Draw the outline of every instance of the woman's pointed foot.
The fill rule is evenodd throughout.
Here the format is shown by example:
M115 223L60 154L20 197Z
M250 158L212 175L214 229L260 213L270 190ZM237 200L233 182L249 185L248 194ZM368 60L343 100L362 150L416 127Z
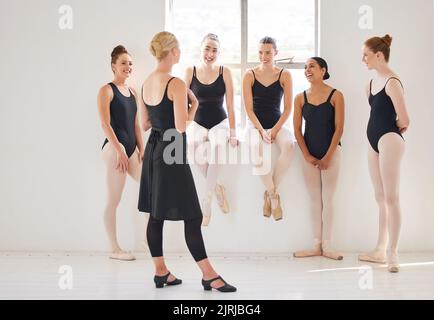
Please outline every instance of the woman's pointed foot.
M225 189L223 185L217 184L215 188L215 192L216 198L218 202L220 208L223 213L229 213L229 205L226 196Z
M129 253L122 250L118 250L111 253L109 256L110 259L124 261L131 261L136 260L135 256Z
M323 256L330 259L335 260L343 260L343 255L340 253L332 249L331 244L331 240L322 240L322 246Z
M271 211L274 219L277 221L281 220L283 216L283 211L281 206L280 197L280 196L274 188L271 192L269 190L268 194L269 200L270 198Z
M381 250L374 250L374 251L366 253L360 254L358 257L359 260L362 261L374 263L385 264L386 262L386 255L385 251Z
M203 198L202 203L202 213L203 215L202 226L208 226L211 218L211 211L212 197L212 193L207 193L207 195Z
M388 270L389 272L394 273L398 273L400 270L400 266L398 260L398 254L396 253L389 253L387 258Z
M323 253L322 255L327 258L334 260L343 260L343 255L341 253L334 251L323 251Z
M293 255L296 258L302 258L309 257L322 256L323 253L322 252L320 249L314 249L312 250L303 250L294 252Z
M272 212L270 199L266 190L264 193L263 216L269 218L271 216Z

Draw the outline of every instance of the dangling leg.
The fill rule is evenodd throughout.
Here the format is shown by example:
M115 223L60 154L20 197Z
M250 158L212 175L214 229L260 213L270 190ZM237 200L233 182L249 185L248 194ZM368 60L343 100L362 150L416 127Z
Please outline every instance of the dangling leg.
M270 194L270 201L273 214L274 218L278 220L282 218L282 210L280 202L280 197L278 193L277 194L277 189L281 182L290 165L293 155L294 146L293 142L292 135L289 130L284 127L283 126L278 133L275 141L278 146L280 150L280 154L278 159L277 159L275 168L273 174L273 180L275 188L274 194Z
M277 189L281 182L291 163L293 157L294 149L294 144L291 133L286 127L282 127L276 137L276 143L280 150L280 154L275 167L273 177L274 184L276 189Z
M339 174L341 153L341 148L338 146L334 154L329 169L321 171L322 191L322 201L323 205L322 214L323 225L322 246L323 256L336 260L340 260L344 259L342 254L333 250L330 246L332 235L334 212L334 198Z
M254 128L252 128L247 132L248 136L247 140L249 144L250 150L252 156L252 160L254 167L254 174L260 176L263 183L266 189L264 193L263 215L266 217L270 217L272 212L269 194L274 194L275 187L274 185L271 167L271 146L266 146L262 139L258 130ZM264 152L266 147L269 152Z
M193 147L194 163L207 181L207 185L206 189L205 194L201 202L201 207L203 215L203 225L206 226L209 224L211 216L211 208L213 191L208 191L208 176L210 157L210 144L208 141L208 130L195 122L193 122L191 126L190 136L193 136Z
M294 253L294 257L304 257L321 256L322 254L321 242L322 236L322 210L321 187L321 174L319 169L314 166L303 159L302 162L302 166L303 174L307 189L310 201L310 207L313 229L314 240L313 241L313 249L309 250L298 251Z
M227 157L226 151L228 135L228 128L227 119L222 121L222 122L210 129L209 134L209 139L213 153L212 157L212 161L209 166L208 170L207 181L207 191L215 193L220 209L225 213L229 213L229 206L227 200L225 196L225 188L220 184L218 184L219 176L223 164L226 163Z
M386 251L388 239L387 223L388 217L388 213L387 213L384 195L383 185L380 173L379 158L379 154L374 151L371 146L369 146L368 155L368 161L369 171L374 190L375 198L379 208L379 232L378 239L376 247L373 251L359 255L359 260L364 261L376 263L386 263Z
M384 135L383 135L379 142L379 147L380 155L379 157L381 180L382 178L386 206L388 215L389 250L387 258L388 268L390 272L399 272L398 253L398 247L401 225L401 211L399 197L400 175L400 167L405 148L405 144L402 138L398 135L394 133L389 133Z
M108 234L112 252L109 258L123 260L135 260L134 256L123 251L120 247L117 240L116 223L116 210L120 202L126 179L126 174L116 169L117 159L117 154L111 143L107 143L102 150L102 158L106 164L107 190L107 202L104 214L104 220L107 234Z
M206 179L209 162L208 164L208 158L206 146L204 145L208 139L208 130L200 125L193 121L188 131L189 138L191 137L193 149L192 150L194 158L194 163L204 177Z

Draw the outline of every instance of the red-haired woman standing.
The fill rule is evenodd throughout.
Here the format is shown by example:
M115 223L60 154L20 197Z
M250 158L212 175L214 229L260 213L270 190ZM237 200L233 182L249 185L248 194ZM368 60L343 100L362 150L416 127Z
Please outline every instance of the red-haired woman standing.
M402 135L407 129L409 125L409 117L407 112L402 83L396 73L391 70L388 64L392 39L389 35L382 37L373 37L364 42L363 53L363 61L369 70L375 70L376 74L367 86L366 91L371 109L367 130L367 134L369 142L368 161L370 174L375 193L375 197L379 207L379 236L376 249L372 252L360 255L359 260L380 263L387 262L389 272L399 272L398 251L398 243L401 225L401 212L399 200L399 189L400 167L405 148L405 144ZM386 256L387 245L389 245L389 251Z

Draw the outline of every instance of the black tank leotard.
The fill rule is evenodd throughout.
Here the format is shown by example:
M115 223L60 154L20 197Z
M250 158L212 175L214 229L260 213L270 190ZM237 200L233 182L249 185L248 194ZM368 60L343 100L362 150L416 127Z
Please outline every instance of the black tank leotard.
M389 80L392 79L396 79L401 83L399 79L392 77L387 80L383 89L375 95L372 94L372 79L370 83L370 90L369 103L371 107L370 116L367 128L367 137L372 148L379 154L378 143L383 135L390 132L394 132L402 137L402 136L396 123L397 115L392 100L387 94L385 89Z
M305 126L304 139L310 154L318 159L322 159L325 155L330 147L335 130L335 109L331 102L331 99L336 89L333 89L326 102L316 105L310 104L308 101L306 91L304 91L304 104L302 108L302 115L305 120Z
M205 128L210 129L228 117L223 107L225 91L225 85L223 77L223 66L220 67L219 76L213 83L207 85L202 83L197 79L196 72L196 68L194 65L193 70L193 75L190 88L198 99L199 105L195 115L194 121Z
M283 89L280 83L280 80L283 69L282 69L277 80L268 86L265 86L258 81L253 70L251 70L254 76L254 82L252 87L253 103L253 110L261 125L265 129L269 129L273 127L279 120L281 116L281 112L280 107L281 101L283 94Z
M130 95L129 97L124 96L119 90L115 84L109 83L113 91L113 98L110 104L110 124L118 140L125 148L127 156L129 157L133 154L136 147L135 122L137 107L135 97L129 89ZM102 148L108 143L108 139L105 139Z

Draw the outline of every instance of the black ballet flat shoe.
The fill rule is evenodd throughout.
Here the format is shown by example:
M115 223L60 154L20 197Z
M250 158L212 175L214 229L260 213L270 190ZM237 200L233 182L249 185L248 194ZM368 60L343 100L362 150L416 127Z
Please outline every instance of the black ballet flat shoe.
M154 282L156 286L156 288L163 288L165 284L168 286L172 286L181 284L182 282L182 280L180 279L176 279L172 281L167 281L169 276L172 273L168 272L166 275L162 276L154 276Z
M235 292L237 291L236 287L233 286L229 284L220 276L216 277L216 278L208 280L203 280L202 278L202 285L205 291L210 291L213 289L215 289L221 292L227 293L228 292ZM219 279L223 281L225 284L222 286L218 288L213 288L211 285L211 283Z

